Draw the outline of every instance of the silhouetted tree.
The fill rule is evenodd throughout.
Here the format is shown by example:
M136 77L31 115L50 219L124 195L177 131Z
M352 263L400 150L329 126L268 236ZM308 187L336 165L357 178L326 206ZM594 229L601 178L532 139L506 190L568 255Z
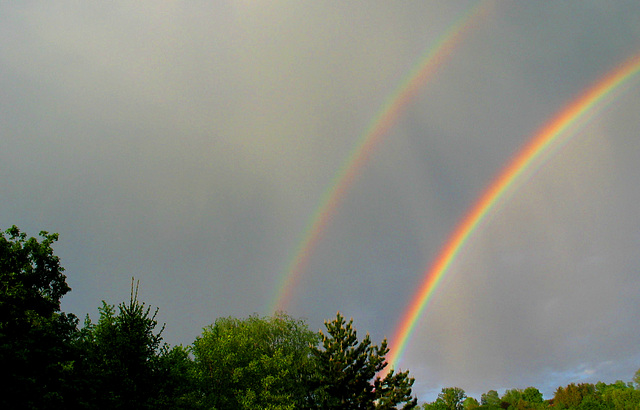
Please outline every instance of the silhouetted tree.
M60 312L60 299L70 290L57 256L53 254L52 244L58 239L58 235L40 231L41 241L27 237L15 225L0 234L0 367L3 377L2 385L4 394L0 395L0 408L12 409L35 408L39 409L72 407L74 363L75 357L71 346L77 330L77 318L73 315Z

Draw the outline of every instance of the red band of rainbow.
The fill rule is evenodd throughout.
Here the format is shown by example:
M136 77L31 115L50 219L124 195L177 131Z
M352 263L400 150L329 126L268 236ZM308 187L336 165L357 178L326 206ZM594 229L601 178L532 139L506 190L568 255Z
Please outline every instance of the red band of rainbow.
M416 326L435 290L452 263L470 236L514 183L520 179L526 171L530 169L533 163L549 153L552 147L567 141L571 136L575 135L575 125L587 117L592 116L603 108L608 97L640 72L640 53L611 71L566 106L539 130L534 135L527 144L498 175L479 198L452 233L434 262L425 272L423 282L405 312L390 344L389 370L397 366Z

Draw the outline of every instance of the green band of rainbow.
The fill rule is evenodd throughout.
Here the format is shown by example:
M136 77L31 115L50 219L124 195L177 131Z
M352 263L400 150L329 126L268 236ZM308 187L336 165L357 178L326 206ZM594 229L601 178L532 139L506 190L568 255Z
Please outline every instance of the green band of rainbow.
M536 160L549 153L551 146L562 143L576 133L567 132L579 121L603 108L606 104L597 104L603 101L622 85L640 72L640 54L631 58L607 74L564 108L537 132L526 145L488 187L454 230L433 264L425 271L424 280L405 312L390 345L389 370L396 367L421 316L443 277L470 236L496 204L514 184L531 166Z
M485 6L489 1L478 2L451 26L426 52L415 67L387 101L361 137L355 147L331 182L321 199L320 204L307 225L302 240L297 247L293 258L289 263L285 274L278 284L276 297L269 311L284 310L289 304L294 290L298 285L301 275L306 269L312 252L320 240L324 230L334 215L339 205L356 179L359 173L389 130L397 121L404 108L410 103L460 41L476 20L489 8Z

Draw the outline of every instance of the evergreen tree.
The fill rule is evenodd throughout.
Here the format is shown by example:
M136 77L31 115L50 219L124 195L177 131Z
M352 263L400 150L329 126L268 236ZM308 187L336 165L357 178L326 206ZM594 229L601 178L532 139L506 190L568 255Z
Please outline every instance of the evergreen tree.
M317 407L323 409L396 409L398 405L404 403L403 409L411 409L417 406L417 399L411 397L411 390L414 380L408 376L408 371L395 374L392 369L383 379L376 375L387 366L385 356L389 351L385 338L379 347L372 344L368 333L359 344L352 318L348 324L339 312L332 322L325 322L328 335L321 333L322 346L312 350L317 359L317 372L315 380L316 389L314 395Z
M153 312L137 299L138 285L134 289L133 281L129 303L119 303L117 314L115 307L104 302L100 310L100 317L97 323L93 324L87 315L78 345L83 356L78 369L82 376L83 403L90 408L118 409L173 408L180 407L177 403L182 391L191 387L184 386L189 360L185 352L180 348L169 350L168 346L162 343L162 327L156 334L156 322L157 309Z

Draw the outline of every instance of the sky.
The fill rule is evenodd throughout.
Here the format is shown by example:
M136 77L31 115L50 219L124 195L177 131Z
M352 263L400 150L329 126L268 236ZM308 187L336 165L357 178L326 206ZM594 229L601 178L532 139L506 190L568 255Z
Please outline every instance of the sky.
M139 299L158 310L167 343L188 345L217 317L272 314L290 269L325 198L368 131L426 55L477 2L219 1L205 2L4 2L0 6L0 169L0 230L15 225L32 237L42 230L61 234L54 247L73 290L63 298L62 310L97 319L102 300L113 305L128 300L132 276L140 280ZM288 296L285 312L319 329L339 311L353 320L360 336L369 331L374 342L392 338L425 274L460 222L503 168L543 126L592 85L640 50L640 4L634 1L505 2L487 0L402 107L376 145L370 149L327 218ZM510 190L466 241L421 314L398 364L416 379L414 390L421 401L433 401L442 387L458 386L476 398L491 389L538 387L549 399L556 387L573 382L630 381L640 364L640 216L636 204L640 202L639 75L622 84L609 100Z

